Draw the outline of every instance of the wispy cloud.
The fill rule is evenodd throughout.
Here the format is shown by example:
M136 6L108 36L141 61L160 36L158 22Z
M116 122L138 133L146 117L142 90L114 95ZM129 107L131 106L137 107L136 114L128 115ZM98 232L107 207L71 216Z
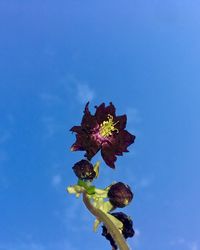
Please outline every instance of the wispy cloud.
M200 249L199 245L197 241L192 241L188 240L183 237L181 237L177 239L171 241L170 244L172 246L178 247L179 246L184 247L184 249L189 250L200 250Z
M71 244L72 243L65 240L64 240L60 242L47 242L46 244L38 243L32 240L33 241L20 241L12 243L8 242L4 243L0 243L0 250L64 250L62 249L78 250Z
M44 116L46 117L42 117L42 121L44 125L45 131L45 137L47 138L51 137L55 134L57 125L55 122L53 117L48 117Z
M140 230L139 229L135 229L135 237L139 237L141 234Z
M148 177L143 177L140 179L138 181L136 185L137 185L137 188L144 189L144 188L148 188L152 183L154 179L151 175L151 178L150 176Z
M140 239L141 233L139 229L137 228L133 229L135 230L135 234L133 240L134 243L132 244L134 245L133 249L139 249L140 243Z
M117 166L119 167L120 175L122 179L127 180L125 181L131 185L135 185L133 186L138 189L137 190L141 189L140 190L149 188L154 182L156 177L155 178L154 174L145 174L147 175L137 173L137 172L134 174L130 174L130 168L125 168L122 166ZM123 171L120 170L123 169Z
M0 250L46 250L46 249L43 245L35 243L36 242L28 242L30 243L22 242L18 242L14 243L8 243L0 244Z
M52 187L53 185L56 189L61 183L62 179L61 175L57 174L58 175L54 175L52 179Z
M197 242L193 242L189 244L189 250L199 250L199 246L198 246Z
M41 118L41 122L43 123L44 131L44 139L50 138L52 137L57 133L65 128L65 124L60 122L58 123L56 119L52 116L44 116L42 117Z
M94 218L84 206L83 206L81 197L79 198L74 197L74 195L71 195L67 193L66 201L66 205L65 206L62 210L58 210L54 211L54 213L58 220L64 227L67 232L75 232L73 233L82 232L91 232L93 227Z
M59 91L56 90L48 91L40 93L38 97L40 101L42 101L45 105L50 106L58 105L65 106L67 105L68 109L72 104L74 107L74 102L81 103L79 104L84 104L89 101L92 101L96 95L94 90L91 86L91 84L84 80L81 80L74 76L69 74L61 79L59 83Z
M94 92L88 84L80 83L78 83L77 86L77 95L78 101L82 102L80 103L85 103L89 101L92 101L94 98L95 94Z
M81 80L76 77L73 75L68 75L62 80L62 84L64 87L67 93L73 101L75 100L80 103L83 104L89 101L92 101L96 95L95 92L95 91L91 86L91 84L84 80Z

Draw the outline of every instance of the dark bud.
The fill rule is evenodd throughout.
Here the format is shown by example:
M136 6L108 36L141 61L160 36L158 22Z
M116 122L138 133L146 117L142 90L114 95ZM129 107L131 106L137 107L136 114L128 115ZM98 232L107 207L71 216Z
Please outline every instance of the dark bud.
M108 193L108 197L112 205L116 207L122 208L129 204L133 198L133 194L129 186L121 182L119 182L117 183L112 185L109 190Z
M122 212L118 212L114 213L110 213L124 224L123 225L122 233L125 239L130 238L128 237L133 237L135 233L133 229L133 223L129 216L128 216ZM106 227L104 225L102 226L103 230L102 235L105 236L106 239L110 241L111 246L116 250L118 249L117 244L116 246L115 242L112 237L107 231Z
M102 234L110 243L113 248L113 249L117 250L118 248L116 244L115 243L115 242L112 237L107 231L107 229L103 224L102 229L103 229Z
M87 181L91 181L95 178L96 174L96 172L94 170L93 166L89 161L85 160L82 160L78 162L73 166L73 170L76 176L81 180Z

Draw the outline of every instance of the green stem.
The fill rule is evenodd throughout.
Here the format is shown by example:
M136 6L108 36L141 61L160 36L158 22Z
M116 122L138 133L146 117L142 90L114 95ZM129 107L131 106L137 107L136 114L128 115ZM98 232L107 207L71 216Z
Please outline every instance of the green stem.
M113 239L119 248L121 250L129 250L129 248L123 236L110 219L104 212L99 209L94 207L91 203L89 198L86 192L83 192L83 201L88 210L100 221L103 222L106 227L108 231L111 235Z

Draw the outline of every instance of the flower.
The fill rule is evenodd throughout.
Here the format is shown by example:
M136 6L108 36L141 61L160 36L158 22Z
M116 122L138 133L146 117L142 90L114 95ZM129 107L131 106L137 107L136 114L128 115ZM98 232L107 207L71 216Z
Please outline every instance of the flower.
M83 160L80 161L76 163L75 164L73 167L74 172L79 179L81 180L85 180L92 181L96 176L96 172L95 172L92 164L88 161L83 159Z
M114 213L110 213L124 224L123 225L122 233L125 239L130 238L128 237L133 237L135 233L133 227L133 223L130 217L125 214L126 213L121 212L118 212ZM118 249L117 244L116 246L115 242L112 237L108 232L104 224L102 227L103 230L102 235L105 236L107 240L109 240L111 245L115 250Z
M123 155L123 152L128 152L127 147L134 142L135 136L131 134L125 130L127 119L126 115L116 116L115 111L115 106L111 103L107 107L103 102L99 107L95 106L96 110L94 115L91 114L88 107L89 105L89 101L85 107L83 118L80 126L74 126L69 130L76 133L76 142L72 145L71 150L75 151L79 150L86 151L85 155L89 161L100 149L102 157L107 165L112 168L115 168L115 161L117 160L117 156Z
M119 182L112 185L111 186L108 192L108 197L111 204L115 207L123 208L124 207L130 203L133 198L133 194L129 186L121 182Z

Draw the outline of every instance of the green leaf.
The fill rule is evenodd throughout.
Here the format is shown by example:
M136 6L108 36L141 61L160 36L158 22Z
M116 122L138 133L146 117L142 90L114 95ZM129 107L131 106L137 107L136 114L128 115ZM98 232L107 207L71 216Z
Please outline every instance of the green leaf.
M86 190L88 194L91 194L89 195L95 194L95 186L89 186L91 187L87 187Z
M88 186L86 182L80 179L79 179L77 184L80 186L81 186L87 189Z

